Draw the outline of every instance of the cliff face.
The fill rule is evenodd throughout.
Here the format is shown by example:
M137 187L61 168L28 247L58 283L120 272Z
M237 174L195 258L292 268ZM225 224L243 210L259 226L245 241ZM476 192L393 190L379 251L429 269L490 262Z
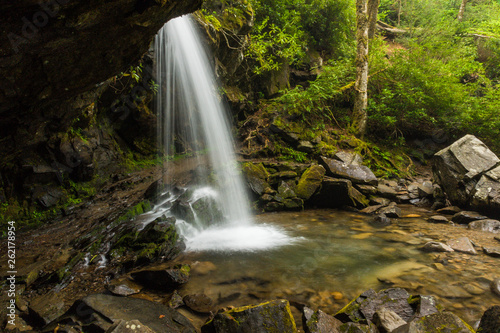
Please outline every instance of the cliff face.
M120 163L128 148L138 148L141 153L149 147L144 143L154 132L150 128L154 121L143 121L153 117L146 105L149 101L136 96L149 89L150 70L143 75L142 82L109 79L136 65L147 50L156 32L171 18L195 11L201 6L202 0L21 0L17 1L0 1L0 203L17 201L24 206L53 207L64 200L70 181L81 182L122 172ZM136 132L135 141L120 137L123 132ZM129 107L116 109L111 106L117 101ZM130 92L133 84L140 87L139 93ZM148 128L140 129L141 123L147 123Z
M147 49L152 37L170 18L194 11L201 5L202 0L85 0L21 0L0 4L0 77L0 114L10 110L24 109L66 99L88 90L95 85L126 69L134 60L138 60Z

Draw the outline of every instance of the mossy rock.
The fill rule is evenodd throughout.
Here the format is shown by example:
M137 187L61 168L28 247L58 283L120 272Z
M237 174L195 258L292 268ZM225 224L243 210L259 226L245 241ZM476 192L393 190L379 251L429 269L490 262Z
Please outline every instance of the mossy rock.
M285 300L275 300L252 306L239 307L234 309L216 314L215 317L202 327L202 333L230 333L234 332L245 333L278 333L282 332L293 333L297 332L296 324L291 313L289 302Z
M242 169L243 173L247 181L249 188L256 194L260 196L268 189L270 188L268 181L270 175L262 163L256 163L247 162L242 164Z
M440 333L444 332L455 333L475 333L474 329L453 313L445 311L426 316L412 321L406 325L400 327L392 332L396 333L410 332L415 333Z
M295 191L298 197L302 199L307 200L320 188L324 176L326 171L324 167L319 165L313 165L304 172L299 180L297 187Z

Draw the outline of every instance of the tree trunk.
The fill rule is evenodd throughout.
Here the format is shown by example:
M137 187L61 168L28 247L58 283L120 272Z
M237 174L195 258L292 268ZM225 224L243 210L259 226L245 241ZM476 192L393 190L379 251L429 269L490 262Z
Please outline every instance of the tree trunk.
M352 129L355 135L362 136L366 133L367 117L367 101L368 69L368 33L369 29L368 4L368 0L356 0L356 8L357 28L356 33L357 45L356 68L356 79L354 87L355 91L355 95L354 106L352 116L353 116Z
M368 34L369 40L373 38L375 34L377 22L378 9L380 2L380 0L368 0L367 11L368 9L368 16L369 26Z
M464 14L466 5L467 4L467 0L462 0L459 10L459 12L457 16L457 20L462 22Z

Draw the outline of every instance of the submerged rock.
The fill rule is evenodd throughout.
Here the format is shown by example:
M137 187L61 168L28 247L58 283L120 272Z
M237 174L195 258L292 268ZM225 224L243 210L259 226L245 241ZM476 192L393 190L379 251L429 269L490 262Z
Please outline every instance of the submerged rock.
M469 254L477 254L477 252L470 241L467 237L461 237L457 239L450 240L447 242L450 247L455 251Z
M496 295L500 297L500 278L495 278L491 283L490 288L492 292Z
M186 295L183 299L183 303L189 308L194 311L201 313L209 313L213 310L214 306L215 305L213 300L204 294L194 294L192 295Z
M202 327L202 333L231 333L235 332L244 333L266 333L279 332L296 333L297 329L292 315L288 301L284 300L274 300L257 305L241 307L226 311L217 313L214 318Z

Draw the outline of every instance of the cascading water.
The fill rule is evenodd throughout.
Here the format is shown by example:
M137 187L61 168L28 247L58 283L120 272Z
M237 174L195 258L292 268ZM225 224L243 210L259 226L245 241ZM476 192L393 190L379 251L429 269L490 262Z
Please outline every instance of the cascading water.
M214 73L191 17L185 16L170 21L160 30L155 40L156 82L159 88L155 100L155 108L159 121L159 142L166 156L195 156L197 166L208 163L210 167L196 169L197 184L186 197L187 205L182 208L193 212L189 215L192 221L177 221L177 226L181 234L186 238L188 250L225 250L234 251L266 249L291 243L291 239L282 230L266 225L255 225L252 219L240 171L236 162L230 128L225 116L226 111L219 97ZM217 206L216 213L209 216L201 216L193 209L193 205L203 205L205 211L213 203ZM166 209L158 208L153 216L164 213L176 215L175 209L170 206L174 199L168 198ZM167 162L165 169L164 181L168 184L175 184L172 168ZM200 204L199 199L205 200Z

